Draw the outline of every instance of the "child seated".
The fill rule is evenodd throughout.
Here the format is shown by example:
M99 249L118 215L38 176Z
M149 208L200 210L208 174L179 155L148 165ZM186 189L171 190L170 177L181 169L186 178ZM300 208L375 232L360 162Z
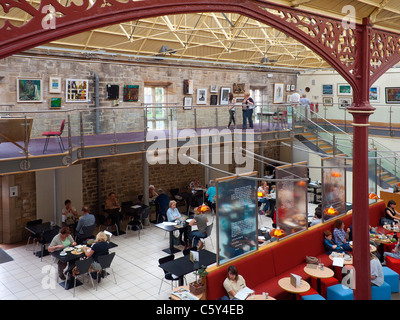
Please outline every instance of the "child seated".
M325 232L324 230L324 243L323 243L328 255L329 255L333 252L340 252L340 253L344 252L343 248L342 247L337 245L333 239L332 237L332 233L330 231L326 230Z

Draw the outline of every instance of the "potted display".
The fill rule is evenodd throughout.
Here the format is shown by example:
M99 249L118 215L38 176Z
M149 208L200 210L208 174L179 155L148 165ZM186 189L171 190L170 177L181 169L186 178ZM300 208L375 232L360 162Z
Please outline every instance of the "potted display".
M206 271L206 267L203 265L196 271L194 273L196 276L196 281L193 282L189 284L189 288L191 293L194 295L200 295L204 292L206 287L204 279L205 279L205 276L209 273Z

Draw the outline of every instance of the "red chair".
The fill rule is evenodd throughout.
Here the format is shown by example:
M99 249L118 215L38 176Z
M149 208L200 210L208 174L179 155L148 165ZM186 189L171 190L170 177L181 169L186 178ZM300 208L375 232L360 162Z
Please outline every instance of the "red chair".
M56 137L58 141L60 148L61 152L64 152L65 149L62 141L61 136L63 132L65 124L65 119L64 119L61 124L60 129L59 131L50 131L44 132L43 131L42 136L46 136L45 144L44 147L43 152L44 154L47 149L50 137Z
M388 256L387 255L385 259L386 261L386 266L392 270L400 274L400 259L398 259Z

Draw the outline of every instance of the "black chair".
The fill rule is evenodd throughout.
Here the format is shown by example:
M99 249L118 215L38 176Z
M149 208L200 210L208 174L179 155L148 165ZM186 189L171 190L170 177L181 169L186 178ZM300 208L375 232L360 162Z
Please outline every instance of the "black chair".
M197 247L194 247L190 248L183 250L183 255L185 256L191 253L189 252L192 251L197 251Z
M41 243L41 262L43 257L46 245L50 244L53 239L59 232L60 228L57 226L54 227L54 228L50 230L44 231L40 240L39 239L39 243Z
M33 252L35 251L36 243L39 242L39 241L41 237L40 235L35 235L31 234L28 238L26 247L26 251L29 244L30 239L32 239L32 243L33 247L32 248ZM42 219L38 219L36 220L30 221L26 223L26 227L30 227L29 226L42 224Z
M77 271L77 273L75 273L74 282L74 288L73 295L75 298L75 293L76 281L78 276L82 276L89 275L89 277L91 280L93 287L95 287L93 281L92 277L90 276L89 272L91 265L93 262L94 261L92 257L90 257L90 258L82 260L78 260L75 262L75 266Z
M83 226L82 229L83 233L77 233L75 239L75 240L79 245L87 239L93 239L94 237L94 235L93 234L96 228L96 224L92 224L94 225L87 226Z
M164 273L164 277L160 280L162 280L160 286L158 295L159 293L160 295L161 288L164 281L164 279L170 281L171 281L171 291L173 288L173 282L179 280L179 277L178 277L167 271L163 269ZM172 254L170 255L159 259L159 265L174 260L175 256Z
M179 188L173 188L175 189L170 189L170 191L173 201L174 199L177 203L177 207L181 205L186 206L186 202L184 198L183 197L179 195Z
M106 275L104 276L107 277L107 269L110 269L112 272L114 279L115 284L117 284L114 272L112 268L111 267L112 262L115 256L115 252L111 252L113 253L109 253L108 255L98 256L98 261L102 269L102 273ZM100 274L98 272L97 274L97 283L98 285L98 282ZM97 289L97 285L96 286L96 291Z
M212 223L206 227L206 236L204 237L200 237L200 239L204 239L203 240L207 238L210 238L211 243L214 248L211 238L211 235L213 227L213 223ZM194 237L193 239L192 245L193 247ZM204 242L204 248L205 246L205 240Z

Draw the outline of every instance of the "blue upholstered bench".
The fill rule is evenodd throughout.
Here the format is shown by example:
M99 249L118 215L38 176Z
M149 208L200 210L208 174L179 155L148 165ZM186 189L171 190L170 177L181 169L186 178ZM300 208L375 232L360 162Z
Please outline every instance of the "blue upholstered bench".
M301 299L302 300L327 300L324 297L318 294L311 294L313 295L302 296Z
M391 287L388 283L384 282L380 287L376 286L371 286L371 299L374 300L391 300Z
M384 266L383 267L384 281L390 285L391 287L391 291L392 293L396 293L399 292L399 274L388 267Z
M327 288L327 300L353 300L353 290L340 284L336 284L338 285L334 285Z

